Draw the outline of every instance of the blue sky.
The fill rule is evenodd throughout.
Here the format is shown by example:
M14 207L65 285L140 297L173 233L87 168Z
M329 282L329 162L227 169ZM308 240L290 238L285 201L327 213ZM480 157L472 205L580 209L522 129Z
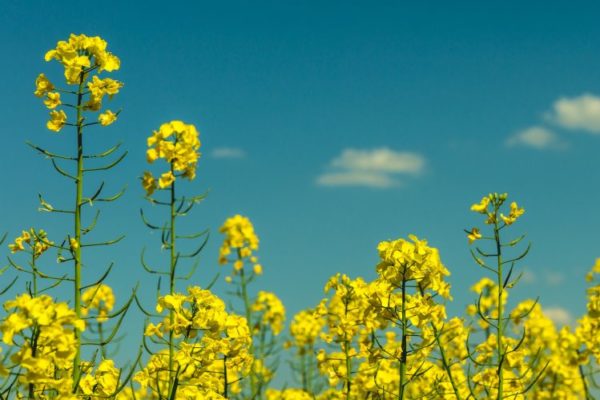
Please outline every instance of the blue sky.
M291 314L319 302L326 279L339 270L353 276L374 277L377 242L416 234L440 249L442 259L450 270L455 301L449 310L459 312L475 297L467 289L484 274L471 262L464 230L482 222L468 207L490 191L508 192L527 212L514 228L515 233L527 233L534 247L523 266L528 272L513 298L539 297L558 319L577 318L585 309L584 275L600 254L598 250L600 217L597 155L600 142L600 27L597 23L598 5L591 2L446 2L252 2L104 2L75 7L66 2L4 1L0 6L0 31L4 56L0 65L3 154L0 165L5 174L1 202L3 230L12 238L30 225L47 229L51 238L68 234L72 224L63 217L38 213L37 192L54 204L69 203L74 189L54 172L49 163L23 144L29 140L51 149L72 150L67 130L57 134L44 129L48 111L33 94L35 77L41 72L56 80L62 75L57 65L43 62L43 54L73 32L104 37L123 65L113 76L126 84L110 108L123 110L116 125L89 132L89 146L99 150L121 140L129 155L113 174L106 175L107 189L115 191L128 184L127 194L118 202L103 207L96 237L101 240L123 232L128 236L115 247L87 255L90 275L112 260L117 263L110 281L123 299L136 281L140 281L150 303L155 281L144 274L138 260L141 248L157 249L158 238L148 232L139 219L139 207L149 208L137 179L145 169L145 138L163 122L176 119L195 124L201 132L202 154L197 179L184 189L191 194L209 190L209 197L182 225L183 230L211 229L212 236L193 282L205 286L217 271L218 228L225 218L237 213L250 216L261 239L260 258L266 272L255 287L279 294ZM141 329L141 316L132 317L130 330ZM227 285L220 279L215 290L224 295ZM48 270L67 268L48 259Z

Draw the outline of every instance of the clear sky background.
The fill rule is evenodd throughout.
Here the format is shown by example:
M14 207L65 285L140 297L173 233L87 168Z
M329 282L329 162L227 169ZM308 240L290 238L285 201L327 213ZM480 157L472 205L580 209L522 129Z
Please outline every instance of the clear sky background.
M290 315L319 302L326 279L337 272L373 279L379 241L415 234L439 249L443 261L451 272L454 301L448 308L455 315L476 298L468 288L485 274L471 261L463 229L482 224L480 216L469 211L469 206L490 191L505 192L527 210L512 232L527 233L533 249L521 267L528 271L512 298L540 297L544 307L559 321L570 323L585 311L585 274L600 255L599 169L600 129L600 7L592 2L407 2L306 1L190 2L92 2L0 1L0 33L3 57L0 66L3 189L0 197L1 231L12 239L30 225L48 230L50 238L58 241L73 229L68 218L37 212L39 192L56 207L72 203L73 186L53 171L51 165L24 144L27 139L52 150L74 151L73 132L66 129L57 134L46 130L47 109L33 94L35 77L41 72L58 82L63 76L58 64L43 62L44 53L73 32L102 36L122 62L121 70L111 76L126 83L109 107L123 110L114 126L86 131L89 147L99 151L121 140L129 154L123 163L105 177L108 193L128 184L128 191L117 203L98 205L103 211L94 238L103 241L124 232L126 239L107 250L85 254L89 280L112 260L117 264L109 280L123 301L138 280L149 308L157 281L143 272L139 262L140 250L146 245L152 265L165 265L168 255L159 252L159 238L142 225L138 210L143 206L156 222L167 218L144 201L139 179L145 168L146 137L163 122L178 119L195 124L201 132L202 154L196 181L184 185L186 194L209 192L209 196L180 226L189 232L209 228L213 233L191 284L206 285L219 270L217 262L221 223L236 212L250 217L261 240L259 256L265 272L253 288L274 291L284 302ZM127 326L134 347L143 321L134 309ZM51 257L45 257L46 271L68 271L69 265L57 265ZM225 296L224 270L214 290Z

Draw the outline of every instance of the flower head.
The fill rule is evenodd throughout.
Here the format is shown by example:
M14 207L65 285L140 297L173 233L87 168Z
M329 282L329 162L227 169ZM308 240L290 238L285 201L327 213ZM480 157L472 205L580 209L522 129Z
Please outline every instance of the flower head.
M152 163L161 158L168 162L170 166L169 170L162 174L157 185L161 188L169 187L177 178L182 177L192 180L196 177L196 167L200 154L198 150L201 144L199 138L199 134L194 125L186 124L181 121L170 121L172 122L162 124L158 130L153 132L151 136L147 138L148 149L146 153L148 163Z
M63 127L66 123L67 119L66 113L62 110L58 111L54 110L50 112L50 119L47 123L47 128L52 131L59 132Z
M91 37L81 34L79 35L71 34L67 41L59 41L54 49L47 52L44 59L48 61L55 59L63 65L65 69L65 77L68 84L79 84L80 76L85 73L87 69L94 67L101 73L103 70L110 71L118 70L120 66L120 59L111 53L106 51L107 43L99 37Z
M99 115L98 122L103 126L107 126L115 122L117 118L117 114L114 113L110 110L106 110L106 112Z
M34 95L38 97L42 97L49 92L53 90L54 90L54 86L47 78L43 73L42 73L37 76L35 83L36 87L34 94Z
M60 93L56 92L48 92L47 95L46 100L45 98L44 103L48 109L53 109L62 104L61 101L60 97Z

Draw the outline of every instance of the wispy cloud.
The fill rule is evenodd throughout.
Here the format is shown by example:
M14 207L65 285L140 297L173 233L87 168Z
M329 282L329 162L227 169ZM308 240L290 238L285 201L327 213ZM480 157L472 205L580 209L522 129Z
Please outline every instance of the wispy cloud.
M215 148L210 155L214 158L225 159L235 159L244 158L246 155L245 151L239 148L222 147L220 148Z
M562 284L564 282L565 278L564 274L563 274L559 272L547 272L545 275L545 280L548 285L553 286L558 286Z
M548 307L543 309L543 313L554 322L559 326L566 325L570 325L574 320L572 314L567 310L561 307Z
M538 282L538 278L536 274L530 270L529 269L525 269L521 277L520 281L524 284L534 284Z
M584 94L577 97L564 97L560 98L554 102L552 111L548 114L548 118L553 122L564 128L583 131L595 134L600 134L600 97L590 94Z
M396 151L385 147L371 150L357 149L344 149L341 154L330 162L330 170L317 177L316 183L323 186L363 186L382 189L400 186L401 182L396 178L401 175L417 175L424 170L426 159L418 153Z
M322 174L317 179L317 184L324 186L365 186L377 188L388 188L400 185L401 184L386 174L356 171L344 171L342 172L335 172Z
M512 147L517 146L534 148L538 150L557 149L561 149L566 147L566 143L560 140L558 136L553 132L541 126L533 126L516 133L507 139L506 144L507 146Z

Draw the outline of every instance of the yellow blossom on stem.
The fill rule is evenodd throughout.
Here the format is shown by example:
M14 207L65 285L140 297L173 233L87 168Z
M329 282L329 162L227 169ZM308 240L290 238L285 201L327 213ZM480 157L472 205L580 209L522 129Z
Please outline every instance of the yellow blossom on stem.
M100 284L91 287L84 291L81 298L83 303L82 315L87 315L89 310L92 309L97 310L97 321L100 323L105 322L108 318L108 313L113 309L115 302L114 294L110 286L104 284Z
M468 231L467 237L469 241L469 245L470 244L477 240L482 238L482 236L479 229L475 227L469 232Z
M169 171L162 174L158 181L158 186L162 189L163 189L170 186L175 180L175 178L172 172L170 171Z
M110 110L106 110L106 112L100 114L98 119L99 123L103 126L107 126L115 122L117 118L117 114L114 113Z
M489 205L490 201L490 197L486 196L482 198L482 200L477 204L473 204L471 207L471 211L472 211L484 214L487 213L487 209Z
M257 275L262 275L263 272L261 264L255 264L253 267L253 272Z
M198 150L201 144L199 138L199 134L194 125L175 120L161 125L159 130L155 131L147 140L148 149L146 155L147 163L154 163L157 159L162 158L166 160L170 165L172 170L162 174L163 179L163 183L159 182L159 186L163 188L168 186L179 177L184 177L190 180L194 179L196 175L196 167L200 154ZM175 176L172 172L181 173Z
M240 215L236 215L227 219L218 231L226 235L220 250L219 257L219 263L224 264L228 262L227 257L234 250L239 251L240 258L252 257L252 251L258 250L259 240L254 231L254 227L248 218ZM234 264L234 268L239 270L244 265ZM256 264L257 259L254 257L252 262Z
M65 77L68 84L78 84L81 72L89 68L97 68L98 72L119 70L120 64L120 60L112 54L106 51L107 43L99 37L91 37L81 34L79 35L71 34L67 41L59 41L55 49L48 51L45 56L45 60L48 61L55 59L61 63L65 69Z
M45 74L42 73L38 75L38 76L35 83L36 87L34 94L36 97L42 97L49 92L53 90L54 90L54 85L46 78Z
M503 221L506 225L510 225L514 223L520 216L524 214L525 210L522 208L518 207L517 203L516 202L512 202L510 206L510 211L509 216L505 216L501 213L500 216Z
M142 179L142 185L145 191L146 191L146 195L149 196L154 192L157 187L157 183L156 180L149 171L145 171L143 176Z
M47 95L46 100L45 98L44 103L48 109L53 109L62 104L60 98L60 93L56 92L48 92Z
M47 123L47 127L48 129L53 131L58 132L62 129L65 124L67 120L67 118L66 114L63 110L59 110L59 111L54 110L50 112L50 119Z

